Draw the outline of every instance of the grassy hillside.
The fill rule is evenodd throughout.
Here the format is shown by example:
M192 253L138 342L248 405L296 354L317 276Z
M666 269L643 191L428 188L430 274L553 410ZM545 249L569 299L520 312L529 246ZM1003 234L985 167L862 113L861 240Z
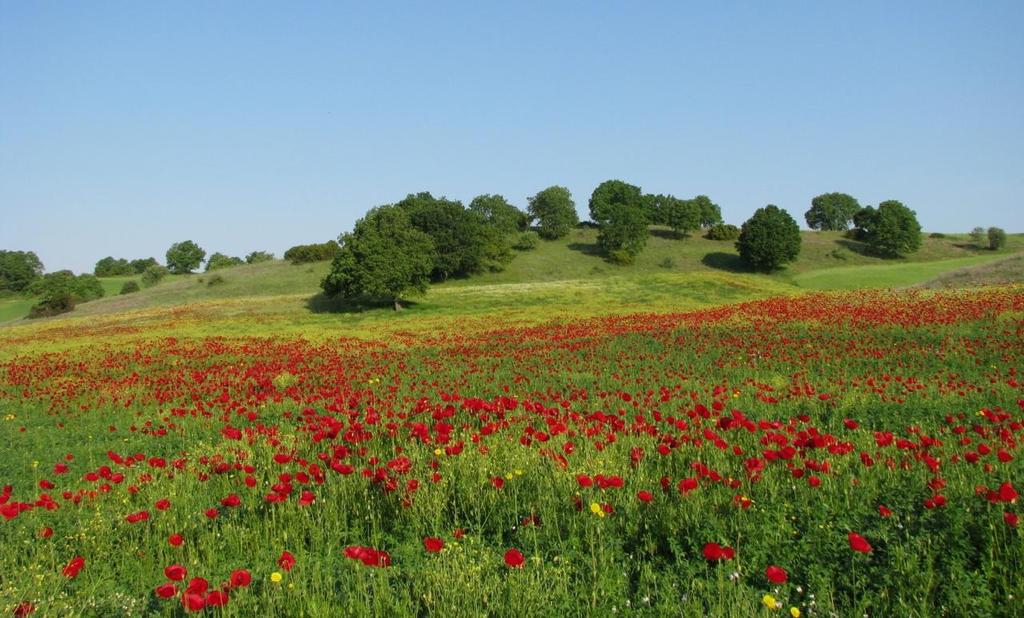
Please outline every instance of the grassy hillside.
M712 241L697 236L677 240L669 230L653 228L647 247L633 266L610 265L598 254L595 229L581 228L558 241L541 242L535 250L520 253L505 270L437 284L411 308L413 313L478 312L493 303L523 308L539 305L606 313L608 303L634 308L688 306L760 296L766 293L786 293L809 289L849 289L871 287L900 287L921 283L947 272L1000 259L1024 249L1024 235L1012 235L1002 252L975 249L965 235L925 239L921 250L906 259L892 260L871 255L865 245L832 232L804 232L802 253L797 261L770 275L750 272L740 261L732 241ZM320 313L359 313L369 307L338 305L318 296L320 281L330 266L325 262L295 266L280 260L224 269L212 273L169 277L156 286L124 297L118 294L124 282L135 277L103 278L106 298L80 305L72 315L86 317L157 308L246 299L250 311L278 314ZM0 323L25 316L32 301L19 298L0 301Z
M947 272L919 285L919 287L934 289L966 287L984 285L997 285L1024 282L1024 254L1017 254L997 260L978 265L963 268Z

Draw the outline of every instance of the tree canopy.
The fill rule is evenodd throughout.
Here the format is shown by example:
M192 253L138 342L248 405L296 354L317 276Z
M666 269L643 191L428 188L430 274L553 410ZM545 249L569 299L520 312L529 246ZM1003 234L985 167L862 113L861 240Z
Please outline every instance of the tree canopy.
M290 248L284 253L284 259L296 265L300 264L331 260L339 253L340 247L337 241L333 240L329 240L323 243L318 243L297 245Z
M646 220L645 207L645 201L640 187L635 186L620 180L608 180L601 183L593 192L589 201L590 219L600 226L606 223L614 216L622 217L621 212L613 214L617 207L624 207L639 212Z
M107 277L120 276L134 274L134 270L131 264L125 258L115 259L112 255L98 260L94 268L94 275L98 277Z
M468 210L477 214L487 223L502 233L507 235L525 230L528 224L528 215L511 204L502 196L485 194L476 197L470 202Z
M699 195L692 199L696 204L700 212L700 227L704 229L723 224L723 219L721 213L720 207L715 203L706 195Z
M172 245L166 252L166 260L167 266L172 273L177 274L182 274L189 273L199 267L207 253L194 242L190 240L186 240Z
M207 261L205 270L208 272L219 269L240 265L246 263L243 259L233 256L229 256L219 252L214 252Z
M860 231L859 236L876 252L895 257L904 256L918 250L921 244L921 226L917 220L915 212L896 200L888 200L879 204L878 208L866 207L857 212L854 218L854 223Z
M848 194L834 192L819 195L813 198L811 207L805 214L805 219L809 228L824 231L843 231L848 229L854 216L861 208L857 200Z
M774 205L769 205L759 209L742 225L736 246L742 260L757 270L770 271L785 263L795 260L799 254L802 241L797 223L786 211Z
M560 186L551 186L539 192L528 199L528 213L531 221L536 221L538 234L545 239L551 240L564 237L579 221L575 208L575 204L568 189Z
M407 295L425 292L435 265L435 248L430 237L412 225L409 214L405 208L394 205L374 208L355 224L353 231L342 236L340 251L332 262L330 271L321 284L326 294L342 296L349 299L365 296L390 299L398 310L401 299Z
M43 274L43 265L35 253L30 251L14 251L0 250L0 290L6 289L17 292L26 291L32 283Z

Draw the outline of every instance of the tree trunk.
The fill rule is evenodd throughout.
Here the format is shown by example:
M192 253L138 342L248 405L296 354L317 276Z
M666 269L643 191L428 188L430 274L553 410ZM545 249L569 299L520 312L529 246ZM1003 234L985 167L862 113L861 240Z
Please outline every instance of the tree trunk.
M394 311L401 311L403 308L401 304L400 303L400 299L396 298L394 300Z

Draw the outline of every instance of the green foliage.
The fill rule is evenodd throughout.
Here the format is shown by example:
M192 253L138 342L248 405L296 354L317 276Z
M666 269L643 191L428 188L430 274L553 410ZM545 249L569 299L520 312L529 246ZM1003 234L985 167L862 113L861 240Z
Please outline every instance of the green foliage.
M608 255L608 261L614 264L621 265L630 265L635 264L636 254L626 249L612 250Z
M111 255L98 261L94 268L94 275L98 277L110 277L135 274L131 264L125 258L115 259Z
M225 281L224 277L220 274L213 274L207 282L207 286L211 287L223 284Z
M531 230L520 233L516 236L512 246L513 249L517 251L528 251L534 249L538 246L540 238L537 232Z
M27 290L43 273L43 265L34 252L0 250L0 291L5 289L20 292Z
M143 258L132 260L130 263L133 274L142 274L148 267L159 265L156 259L152 257L147 258Z
M987 231L987 236L990 250L999 250L1005 246L1007 239L1006 233L1003 229L996 227L990 227Z
M827 193L813 197L811 207L805 214L805 219L809 227L814 230L825 231L842 231L847 230L853 217L861 208L857 200L848 194L840 193Z
M723 241L734 240L738 238L740 234L740 230L737 226L730 224L725 224L719 223L708 228L705 237L710 240Z
M154 264L147 267L142 274L141 279L142 285L146 287L151 287L160 282L163 278L169 274L169 269L158 264Z
M867 207L860 210L854 217L854 223L860 231L858 236L879 254L897 257L915 252L922 245L921 228L914 212L895 199L880 203L878 209Z
M90 274L84 274L76 276L69 270L62 270L47 274L38 279L30 286L29 291L34 295L39 297L39 302L32 310L29 317L44 317L66 312L72 310L76 304L97 299L104 296L104 290L98 278Z
M537 221L537 230L541 238L549 240L557 239L565 236L579 221L570 192L567 188L559 186L553 186L545 189L528 199L528 214L531 221Z
M444 280L452 276L463 276L487 270L501 270L512 258L513 254L505 233L496 227L489 225L481 214L465 209L460 202L441 198L434 198L428 191L410 195L396 205L407 213L411 224L416 228L430 237L435 248L434 265L432 276L435 280Z
M648 238L647 219L639 204L628 205L612 203L603 207L603 213L606 218L599 228L597 241L599 246L605 254L615 262L620 264L627 263L620 258L614 258L613 254L629 253L633 258L643 250ZM633 263L631 258L628 263Z
M253 251L245 257L245 262L249 264L253 264L275 260L274 254L266 251Z
M658 210L660 214L661 223L670 227L676 235L688 234L700 228L703 214L701 204L696 200L683 200L670 196L659 196L655 197L659 205Z
M311 263L330 260L337 256L340 251L340 246L337 241L331 240L326 242L317 244L296 245L290 248L284 253L284 259L295 265L307 263Z
M599 226L603 226L616 217L621 218L623 208L640 212L640 218L646 222L644 211L645 204L640 188L620 180L607 180L599 185L593 192L589 202L590 219Z
M365 296L392 299L398 309L400 299L407 295L426 292L431 273L434 268L436 251L430 236L413 226L406 208L395 205L374 208L355 224L353 231L342 237L341 250L332 263L330 271L320 284L327 296L340 295L346 298Z
M981 248L987 246L987 234L985 228L979 226L974 228L973 228L969 234L972 242L976 247Z
M676 267L676 263L674 259L670 256L665 258L657 264L661 268L668 270L674 269Z
M929 238L936 239L943 239L947 237L948 236L944 233L938 232L934 232L929 234Z
M125 282L122 286L120 291L120 295L124 295L139 292L140 288L139 283L134 280L130 280Z
M174 243L166 252L166 263L171 273L176 274L184 274L189 273L199 267L206 255L206 252L191 240Z
M692 200L697 206L700 211L700 226L706 229L723 223L720 207L711 201L709 197L705 195L698 195Z
M476 197L470 202L468 210L477 214L491 226L497 229L503 234L508 235L525 230L529 222L527 214L507 202L503 196L497 194L493 195L484 194Z
M230 256L217 252L210 256L206 265L206 273L214 270L236 266L244 264L244 260L238 257Z
M800 253L801 239L799 227L793 218L785 211L774 205L768 205L757 210L752 217L743 224L736 246L741 258L746 263L758 270L770 271L785 263L795 260Z

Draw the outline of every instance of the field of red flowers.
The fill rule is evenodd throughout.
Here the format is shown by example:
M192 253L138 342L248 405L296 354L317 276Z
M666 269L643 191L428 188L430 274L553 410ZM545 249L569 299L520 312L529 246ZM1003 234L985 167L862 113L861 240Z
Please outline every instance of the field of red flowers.
M1024 480L1024 289L991 288L956 293L864 292L759 301L682 314L632 315L535 326L406 333L376 339L137 338L114 345L99 337L70 351L18 355L0 362L0 609L7 615L492 615L1024 616L1024 538L1018 524Z

